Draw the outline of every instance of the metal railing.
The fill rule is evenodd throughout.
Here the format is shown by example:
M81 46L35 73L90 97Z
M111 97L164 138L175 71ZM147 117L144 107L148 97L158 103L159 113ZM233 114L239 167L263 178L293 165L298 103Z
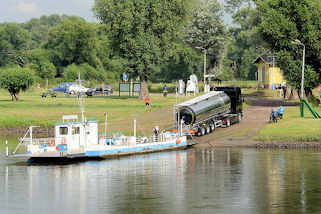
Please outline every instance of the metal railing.
M99 139L99 144L101 144L109 146L131 146L136 145L149 143L164 142L173 140L177 138L178 134L176 133L170 134L165 132L157 135L153 135L149 137L140 137L126 136L114 137L108 138L104 136L100 136Z

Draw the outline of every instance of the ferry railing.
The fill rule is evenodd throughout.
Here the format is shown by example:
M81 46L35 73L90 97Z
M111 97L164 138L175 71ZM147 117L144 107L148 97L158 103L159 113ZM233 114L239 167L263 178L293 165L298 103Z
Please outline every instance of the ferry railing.
M25 138L18 139L20 140L19 146L17 146L17 147L13 153L14 154L20 154L28 152L28 151L32 153L37 146L39 148L35 150L39 151L38 149L44 149L44 152L51 152L56 151L59 146L61 145L65 145L67 144L65 138L61 137L55 138L56 137L44 138L30 138L25 137Z
M26 138L23 140L30 144L34 145L47 146L55 146L59 144L63 144L63 139L61 138L56 138L53 137L49 138L34 138L31 140L30 138ZM57 143L58 142L60 143Z
M127 147L135 145L149 143L153 142L154 143L161 142L165 142L174 140L178 137L178 133L170 133L164 131L157 135L155 135L155 134L148 137L143 136L145 137L136 136L138 137L130 136L108 137L104 135L100 135L99 138L99 144L109 146L127 146Z

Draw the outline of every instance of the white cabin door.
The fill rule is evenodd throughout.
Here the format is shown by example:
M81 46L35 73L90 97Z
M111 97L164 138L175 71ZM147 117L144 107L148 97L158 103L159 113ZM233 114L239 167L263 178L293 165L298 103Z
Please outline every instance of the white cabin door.
M72 129L72 136L73 148L76 150L82 150L83 148L83 146L81 144L80 132L81 128L78 126L73 126Z

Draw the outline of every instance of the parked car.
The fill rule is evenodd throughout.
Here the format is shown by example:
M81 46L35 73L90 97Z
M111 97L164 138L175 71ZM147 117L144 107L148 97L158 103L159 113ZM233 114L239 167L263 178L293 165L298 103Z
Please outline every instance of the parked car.
M90 90L90 88L87 88L81 85L75 84L71 85L70 85L67 90L67 93L70 94L81 94L81 93L83 94Z
M90 88L87 92L85 92L86 95L91 97L92 96L95 94L95 89Z
M57 97L56 92L50 89L46 91L41 94L42 99L43 98L44 98L48 97L46 96Z
M62 83L56 87L51 89L50 90L58 92L67 93L68 88L72 85L74 85L77 83L73 82L64 82Z
M102 90L102 86L96 86L95 89L95 93L100 94L106 94L108 95L113 94L113 91L110 85L105 85L104 88L104 90Z

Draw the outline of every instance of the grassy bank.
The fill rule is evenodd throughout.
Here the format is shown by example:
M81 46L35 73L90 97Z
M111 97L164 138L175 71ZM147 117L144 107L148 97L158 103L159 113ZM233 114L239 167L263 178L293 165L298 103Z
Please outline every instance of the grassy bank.
M14 151L14 150L17 146L19 142L18 138L16 137L1 137L0 135L0 153L4 154L4 152L6 148L5 141L8 140L8 143L9 151Z
M321 119L314 119L309 111L305 107L305 117L301 118L299 114L299 106L295 107L289 107L285 108L285 114L283 119L278 121L278 123L273 123L266 125L264 129L260 130L260 131L256 137L256 140L267 142L275 141L292 142L304 142L321 141ZM315 109L321 114L321 107Z
M53 126L56 122L61 121L63 115L80 114L79 100L74 96L68 97L59 93L57 98L40 98L40 92L28 92L20 94L20 102L12 102L8 93L4 91L1 91L0 96L0 127L24 127L32 125L45 126L43 127ZM108 114L108 121L112 124L126 129L127 126L132 126L132 121L134 118L138 120L144 118L145 112L145 106L144 101L140 100L136 97L120 96L122 97L116 96L104 96L85 98L85 107L87 119L93 119L98 120L103 124L105 119L104 114L106 111ZM147 113L152 115L162 109L167 109L172 110L172 106L176 101L176 97L174 96L163 97L158 94L151 95L152 113ZM172 113L169 119L166 115L158 120L172 121ZM188 99L184 97L179 99L179 102Z

